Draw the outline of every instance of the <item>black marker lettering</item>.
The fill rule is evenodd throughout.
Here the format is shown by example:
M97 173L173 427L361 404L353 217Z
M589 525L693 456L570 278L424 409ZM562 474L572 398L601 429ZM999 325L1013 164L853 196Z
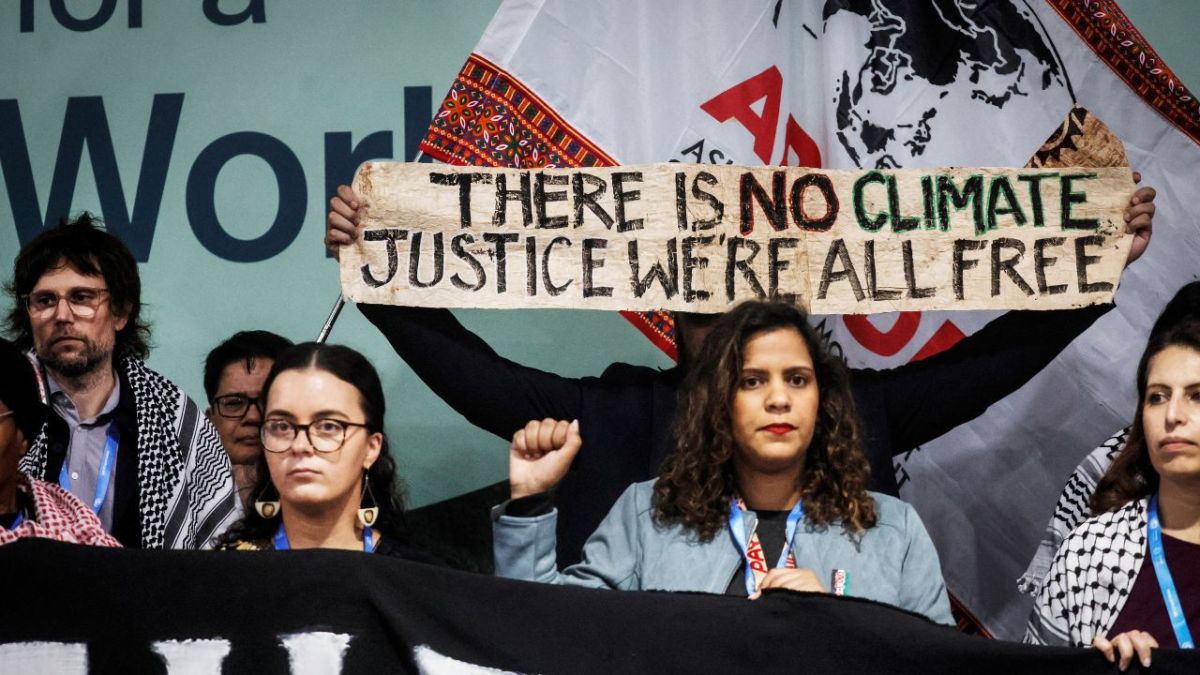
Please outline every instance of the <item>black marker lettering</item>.
M421 255L421 243L423 236L422 232L418 231L412 233L410 241L410 263L408 273L408 280L411 288L428 288L436 285L441 281L444 270L444 255L443 236L441 232L433 233L433 264L434 270L432 279L426 283L419 280L419 271Z
M605 262L603 258L596 258L594 252L597 248L602 251L607 247L607 240L595 238L585 238L582 243L583 277L583 297L610 297L613 291L612 287L594 286L593 281L593 271L604 266Z
M1004 237L998 237L991 242L991 293L993 297L1000 295L1000 272L1003 271L1016 286L1027 296L1035 295L1033 290L1014 267L1022 260L1025 250L1025 244L1020 240ZM1012 249L1015 253L1007 259L1001 259L1002 251L1006 248Z
M364 264L361 268L362 280L369 286L376 288L388 283L393 279L398 269L398 257L396 241L403 241L407 239L408 231L396 228L364 230L363 234L364 242L386 241L386 251L388 263L388 271L383 279L376 278L371 272L368 265Z
M862 287L843 239L839 238L832 242L824 262L821 277L817 299L825 299L829 288L832 283L846 279L851 285L852 291L857 301L862 301L865 297ZM834 260L841 261L842 269L838 271L833 270Z
M534 202L537 218L537 227L541 229L552 229L563 228L567 226L567 215L547 216L546 206L547 202L567 202L567 190L559 190L547 191L546 186L564 186L568 184L568 177L564 175L547 174L538 171L534 179Z
M474 292L479 290L486 284L486 274L483 267L473 254L465 248L463 244L470 245L474 243L474 238L471 234L463 233L451 238L451 250L454 255L469 265L477 278L476 283L468 284L456 273L451 276L451 284L462 290Z
M1055 265L1058 261L1058 257L1050 257L1045 254L1045 248L1052 246L1061 246L1066 242L1064 237L1050 237L1049 238L1039 239L1034 242L1034 261L1035 273L1038 289L1041 294L1053 295L1065 293L1068 289L1067 284L1047 285L1045 268Z
M959 301L964 299L964 291L963 272L978 266L978 260L964 260L964 251L971 250L980 250L987 246L986 242L974 240L955 239L954 243L952 273L953 285L955 296Z

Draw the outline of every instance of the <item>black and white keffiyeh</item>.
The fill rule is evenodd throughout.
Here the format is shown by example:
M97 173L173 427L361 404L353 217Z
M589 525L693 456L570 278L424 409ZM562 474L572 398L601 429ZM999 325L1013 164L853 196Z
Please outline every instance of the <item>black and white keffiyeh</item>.
M1148 498L1133 501L1120 509L1087 520L1067 537L1054 559L1044 585L1039 594L1024 638L1028 643L1064 646L1090 646L1097 635L1107 635L1125 605L1146 556L1146 533Z
M142 548L194 549L211 547L213 540L241 517L242 512L232 477L230 462L215 429L196 404L176 385L135 358L125 357L118 366L132 390L136 410L139 504ZM44 475L48 459L47 423L21 460L20 469L27 474L40 477Z
M1041 589L1054 557L1068 535L1091 515L1090 501L1098 482L1124 447L1129 433L1129 426L1113 435L1096 448L1078 465L1065 485L1036 552L1027 569L1017 581L1019 591L1036 598Z

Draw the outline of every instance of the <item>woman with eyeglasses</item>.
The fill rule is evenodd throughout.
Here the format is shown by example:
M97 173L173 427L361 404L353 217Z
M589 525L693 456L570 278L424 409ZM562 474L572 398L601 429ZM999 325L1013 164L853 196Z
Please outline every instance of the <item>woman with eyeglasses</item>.
M263 385L262 463L252 502L253 510L225 535L221 548L240 550L275 550L317 548L354 550L435 563L429 555L406 544L401 532L403 511L394 462L382 430L385 411L384 395L377 372L361 354L344 346L306 343L293 346L279 355Z
M231 461L235 483L245 511L252 509L253 490L258 477L257 470L262 453L261 432L262 415L259 407L264 382L277 356L294 344L288 339L263 329L237 332L212 350L205 359L203 381L208 403L206 414L214 426Z

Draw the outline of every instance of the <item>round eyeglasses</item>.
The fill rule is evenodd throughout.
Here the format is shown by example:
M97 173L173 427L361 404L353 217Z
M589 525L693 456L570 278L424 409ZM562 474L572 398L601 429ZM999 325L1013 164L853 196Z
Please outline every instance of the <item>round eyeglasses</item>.
M264 449L273 453L282 453L289 450L300 431L304 431L311 447L317 452L331 453L340 449L344 443L347 435L353 427L367 427L366 423L358 423L330 418L318 418L307 424L298 424L282 418L270 418L264 421L260 433Z
M258 400L239 393L231 393L214 398L212 402L215 410L219 416L229 419L241 420L252 406L258 409L259 413L262 413L261 405Z
M108 289L100 288L77 287L70 289L63 295L53 291L37 291L23 296L28 312L33 316L39 318L47 318L53 315L57 310L61 301L66 300L73 315L78 318L84 319L94 317L99 307L109 293Z

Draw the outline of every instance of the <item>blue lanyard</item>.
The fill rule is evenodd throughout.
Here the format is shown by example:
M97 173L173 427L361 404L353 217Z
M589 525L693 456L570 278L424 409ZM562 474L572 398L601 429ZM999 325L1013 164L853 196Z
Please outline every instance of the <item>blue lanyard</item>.
M273 538L274 550L290 550L289 541L282 522ZM374 545L372 529L369 525L363 528L363 551L366 553L374 553Z
M115 464L119 438L119 432L116 422L114 421L109 424L106 436L106 441L96 482L96 490L92 505L93 512L99 514L105 500ZM68 458L64 458L59 478L59 483L66 491L71 491L71 483Z
M21 525L24 520L24 515L23 510L18 510L18 511L14 520L8 529L10 531L14 531Z
M731 500L729 523L731 534L744 562L744 580L748 595L753 595L757 589L757 581L747 552L748 548L741 499L735 495ZM793 507L788 516L785 529L785 544L775 567L786 567L798 528L798 524L804 514L802 500ZM756 534L752 532L751 537L756 538Z
M1180 649L1194 649L1195 647L1175 586L1166 562L1157 505L1157 493L1150 498L1147 531L1151 558L1162 595Z

